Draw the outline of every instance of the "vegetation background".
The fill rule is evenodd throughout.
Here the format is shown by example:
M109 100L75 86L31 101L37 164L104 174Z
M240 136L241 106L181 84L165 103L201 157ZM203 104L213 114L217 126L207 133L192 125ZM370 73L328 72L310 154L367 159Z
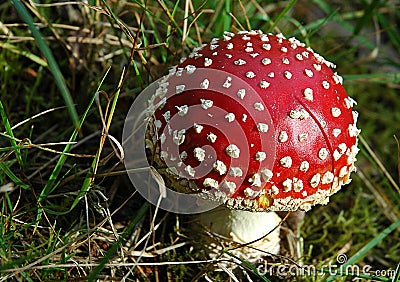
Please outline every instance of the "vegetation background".
M93 0L78 2L13 0L0 3L0 267L0 281L239 281L349 281L356 278L378 281L399 281L400 233L399 145L397 139L400 133L400 2L395 0L295 1L228 0L219 1L193 0L170 1L164 0L133 1ZM279 277L274 274L262 275L244 263L245 272L231 273L216 270L220 267L195 248L195 242L186 227L188 217L157 211L137 194L125 174L119 146L125 116L136 95L150 83L165 74L195 47L221 36L224 31L236 31L244 29L258 29L296 37L336 64L349 95L358 101L356 109L360 114L358 127L362 129L358 167L352 183L333 196L329 205L317 207L308 213L301 227L303 255L300 262L321 269L324 265L337 264L337 255L346 254L347 262L341 266L370 266L370 273L349 273L340 269L336 278L332 273ZM300 263L284 253L274 263L288 266Z

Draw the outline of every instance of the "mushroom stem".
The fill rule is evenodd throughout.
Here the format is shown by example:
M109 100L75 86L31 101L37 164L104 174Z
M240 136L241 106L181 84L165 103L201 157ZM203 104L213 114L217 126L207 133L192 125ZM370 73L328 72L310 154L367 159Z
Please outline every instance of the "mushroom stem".
M254 243L230 250L231 253L250 262L259 262L264 257L280 253L280 225L281 218L274 212L252 212L241 210L235 210L227 208L223 206L220 206L215 209L201 214L196 217L196 223L199 224L213 235L207 238L205 244L209 252L211 258L217 258L222 250L231 247L236 247L240 244Z

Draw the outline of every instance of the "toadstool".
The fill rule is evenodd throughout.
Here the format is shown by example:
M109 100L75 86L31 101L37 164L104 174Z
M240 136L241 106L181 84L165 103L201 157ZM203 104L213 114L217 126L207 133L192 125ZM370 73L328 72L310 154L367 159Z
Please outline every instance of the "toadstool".
M187 193L199 193L232 209L259 212L310 210L315 204L327 204L329 197L350 181L350 173L354 171L357 151L357 113L351 109L356 102L347 95L342 83L342 77L331 70L336 66L294 38L286 38L281 34L266 34L259 31L242 31L235 34L227 32L224 36L196 49L166 76L160 80L157 90L150 101L152 109L147 135L152 163L164 178L167 186L177 191Z

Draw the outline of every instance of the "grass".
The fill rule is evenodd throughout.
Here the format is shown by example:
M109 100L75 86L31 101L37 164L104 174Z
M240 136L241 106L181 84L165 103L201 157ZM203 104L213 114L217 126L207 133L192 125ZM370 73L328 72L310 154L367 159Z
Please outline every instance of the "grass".
M253 281L348 281L355 277L373 281L399 281L400 241L399 145L400 103L400 59L399 4L394 1L259 1L253 0L225 1L101 1L73 4L66 2L43 1L39 4L16 0L0 4L0 196L0 281L96 281L195 281L234 281L235 277L216 270L218 264L195 252L196 244L185 224L191 217L159 211L144 201L132 186L124 171L119 141L125 116L136 95L150 83L163 75L193 48L222 35L224 30L234 31L251 28L294 35L338 66L338 72L343 75L348 93L358 101L359 126L362 130L361 150L353 182L332 198L329 205L317 207L308 212L300 231L304 241L301 264L315 267L319 275L300 275L281 278L275 275L257 275L254 265L243 264ZM347 259L337 273L330 273L325 266L339 263L335 260L344 253ZM348 273L346 266L370 267L369 273ZM295 265L288 253L277 262L287 267Z

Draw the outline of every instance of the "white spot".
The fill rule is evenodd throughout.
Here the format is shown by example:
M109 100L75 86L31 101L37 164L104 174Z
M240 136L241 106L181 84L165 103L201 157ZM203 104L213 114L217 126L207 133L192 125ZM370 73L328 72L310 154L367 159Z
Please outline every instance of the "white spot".
M212 59L208 58L205 58L204 62L204 66L207 67L211 65L212 63Z
M213 164L213 168L221 175L225 174L227 172L227 168L225 164L222 161L218 160Z
M213 102L212 100L204 99L200 99L201 103L201 107L204 109L208 109L212 107L213 106Z
M336 84L343 84L343 78L335 72L333 76L333 80L334 80Z
M191 74L195 72L194 71L196 70L196 67L192 65L188 65L185 67L187 74Z
M269 40L268 35L266 34L261 34L260 36L260 40L264 42L268 42Z
M318 173L314 175L311 179L310 184L312 188L316 188L319 184L321 179L321 177L320 173Z
M345 97L347 98L344 98L346 108L349 109L353 107L353 106L357 104L355 100L349 97Z
M231 80L232 82L232 77L228 76L226 79L226 80L223 85L224 88L228 88L232 85Z
M180 106L176 106L176 107L178 110L178 115L181 116L185 116L188 112L188 107L187 105L184 105Z
M175 90L176 88L176 93L178 94L183 92L185 88L185 85L176 85Z
M164 144L166 140L166 136L165 133L162 133L160 136L159 141L160 139L161 144Z
M218 181L217 181L214 179L210 178L206 178L203 182L203 186L206 187L214 188L214 189L218 188Z
M338 151L342 154L343 154L345 153L347 149L347 145L344 143L340 143L338 146L339 150L341 151Z
M292 75L292 73L288 71L286 71L285 70L284 75L287 79L291 79Z
M268 72L268 77L269 77L273 78L275 75L275 73L274 72L270 72L269 74Z
M263 132L264 133L268 131L268 124L262 123L258 123L257 126L257 128L259 132Z
M230 59L234 56L231 54L225 54L225 56L229 59Z
M168 152L164 151L161 151L160 154L160 158L165 161L166 160L168 159Z
M256 153L256 160L261 162L262 161L266 159L266 153L264 152L260 152L262 151Z
M313 77L313 73L312 70L308 69L305 69L305 73L308 77L312 78L310 77Z
M203 130L203 126L198 124L194 123L193 127L194 127L195 132L199 134Z
M313 64L313 66L316 71L320 71L321 69L321 65L319 64Z
M246 63L246 61L241 59L239 59L233 62L235 63L233 64L238 65L245 65Z
M309 56L309 52L305 51L302 52L303 57L308 58Z
M180 155L180 159L182 160L186 159L188 155L186 151L182 151L182 153Z
M271 59L267 58L263 58L261 61L263 65L267 65L271 64Z
M298 135L298 140L301 142L305 141L308 137L308 133L302 133Z
M303 60L303 56L300 54L296 54L295 57L297 60L302 61Z
M268 51L271 50L271 45L267 43L263 43L265 44L262 44L262 47L263 49Z
M229 175L233 176L234 177L242 177L243 173L241 169L238 167L230 167L229 170Z
M296 192L300 192L303 188L303 184L302 180L295 178L293 178L293 190Z
M293 181L290 179L286 179L286 180L282 182L283 188L284 188L283 190L284 192L288 192L291 191L292 187L292 185Z
M263 104L261 102L257 102L254 104L254 108L258 111L263 111L265 109Z
M227 194L230 195L234 193L236 189L236 184L233 182L228 181L224 181L222 185L222 188L227 190Z
M214 50L218 48L220 46L217 44L210 44L210 50Z
M189 176L194 177L195 175L195 170L189 165L187 166L186 166L184 170L188 173Z
M156 129L160 129L162 125L162 122L160 120L156 120L155 119L154 124L156 128Z
M341 111L340 109L336 107L332 107L331 110L332 116L335 117L339 117L341 115Z
M209 83L210 83L208 79L204 79L200 84L200 88L203 89L207 89L209 87Z
M212 45L217 44L219 40L219 38L213 38L210 43Z
M235 120L235 116L234 113L229 113L225 115L225 120L226 118L228 122L233 122Z
M283 58L282 61L282 63L288 65L290 62L288 58Z
M313 101L313 90L310 88L306 88L303 93L304 98L309 101Z
M309 113L304 109L300 109L302 110L291 110L289 114L289 116L293 119L305 119L309 117Z
M249 182L252 183L252 186L259 187L261 187L261 178L259 173L255 173L250 179L249 177Z
M281 49L280 50L285 53L289 50L285 47L281 47Z
M341 133L341 129L337 128L334 128L332 131L332 133L334 137L338 137Z
M328 172L325 172L322 178L321 184L322 183L323 184L327 184L332 183L334 179L334 174L330 171L326 171Z
M231 43L229 43L226 45L226 49L229 49L227 50L233 49L234 45L233 47L233 43L229 42Z
M262 80L261 82L260 80L259 86L264 89L269 87L270 85L270 83L264 80Z
M269 182L269 181L273 176L273 174L271 170L267 169L262 169L261 172L262 177L265 182Z
M243 35L242 39L245 40L249 40L252 38L250 37L245 34L246 35Z
M357 111L352 111L353 120L354 124L357 123L358 118L359 114Z
M271 194L273 195L277 195L279 192L279 190L277 186L273 185L271 188Z
M237 93L237 96L241 99L243 99L245 97L246 93L245 89L239 89Z
M339 173L339 177L341 178L345 177L348 173L348 169L347 166L343 166L340 170Z
M250 198L254 197L254 196L256 193L254 190L248 187L246 188L245 188L243 192L246 197Z
M184 142L185 138L185 134L186 130L184 129L180 129L182 130L177 131L179 130L174 130L173 133L173 142L177 145L179 146L180 145Z
M247 116L248 115L244 114L242 116L242 121L245 122L246 122L247 118Z
M300 168L300 171L306 172L309 168L310 165L308 161L303 161L300 165L299 170Z
M280 163L283 167L288 168L290 168L292 165L292 158L290 156L286 156L280 159Z
M329 153L327 149L325 148L321 148L318 153L318 157L322 160L324 160L328 157Z
M194 150L194 157L200 162L204 161L205 157L205 150L199 147L196 147Z
M351 137L357 137L359 135L360 131L356 126L357 125L351 124L349 124L348 130L350 138Z
M247 53L252 52L253 52L254 49L251 47L246 47L245 50L245 52L249 52Z
M214 134L212 133L208 133L210 134L207 134L207 140L211 142L211 143L215 143L215 142L217 138L218 137Z
M232 158L239 158L240 153L240 149L235 144L231 144L227 146L226 151L227 155L231 157Z
M166 111L166 112L162 114L164 118L167 123L170 121L171 114L170 111Z
M330 82L324 81L323 80L322 85L324 89L329 89L330 86L329 83Z
M259 56L259 53L253 53L249 55L253 58L257 58L255 57Z
M333 155L335 161L339 160L342 155L337 149L335 149Z
M288 139L288 135L286 131L281 131L278 138L281 143L282 141L282 143L287 141Z
M254 72L250 71L247 71L249 72L245 72L247 73L245 74L247 78L254 78L256 76Z

